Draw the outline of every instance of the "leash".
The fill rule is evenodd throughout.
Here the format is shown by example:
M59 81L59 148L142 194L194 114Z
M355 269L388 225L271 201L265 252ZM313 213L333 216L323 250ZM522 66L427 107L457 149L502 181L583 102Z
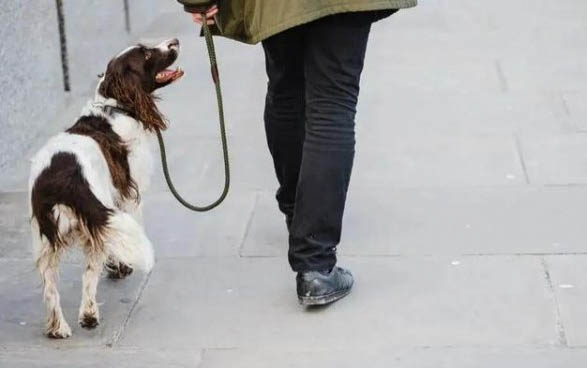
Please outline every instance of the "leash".
M197 206L186 201L178 192L172 182L169 172L164 141L161 132L158 130L156 131L159 144L162 166L165 179L170 190L174 197L185 207L193 211L200 212L204 212L212 210L224 201L228 193L230 185L230 169L223 106L223 102L220 84L216 55L212 35L206 20L206 15L202 12L203 20L203 28L211 69L212 78L215 86L218 109L220 133L221 138L224 164L224 173L225 179L223 191L217 200L207 205L201 206Z

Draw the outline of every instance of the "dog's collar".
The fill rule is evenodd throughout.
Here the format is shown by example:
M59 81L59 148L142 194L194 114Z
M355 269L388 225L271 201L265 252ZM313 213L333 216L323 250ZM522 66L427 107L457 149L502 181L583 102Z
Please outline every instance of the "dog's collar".
M135 114L130 111L124 108L107 104L99 103L94 102L93 105L95 107L103 110L106 114L111 115L115 114L116 113L128 116L132 118L135 118Z

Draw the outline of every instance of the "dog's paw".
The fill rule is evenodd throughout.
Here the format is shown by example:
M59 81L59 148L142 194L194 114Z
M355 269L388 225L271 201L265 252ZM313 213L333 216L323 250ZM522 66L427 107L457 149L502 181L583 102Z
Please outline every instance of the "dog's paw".
M127 277L132 274L133 268L123 263L119 262L108 262L105 267L107 271L108 277L111 279L123 279Z
M99 325L99 321L96 315L92 314L82 314L79 319L79 323L82 328L89 329L93 329Z
M71 329L67 323L67 322L63 321L56 327L50 328L46 331L46 335L50 338L57 339L64 339L69 337L73 335Z

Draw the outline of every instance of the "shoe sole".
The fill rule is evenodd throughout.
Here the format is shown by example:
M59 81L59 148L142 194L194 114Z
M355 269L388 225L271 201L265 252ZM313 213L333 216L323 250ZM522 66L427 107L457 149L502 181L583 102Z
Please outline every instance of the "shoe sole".
M345 291L334 293L322 296L298 296L299 303L305 306L320 305L324 305L332 303L347 296L351 291L351 289Z

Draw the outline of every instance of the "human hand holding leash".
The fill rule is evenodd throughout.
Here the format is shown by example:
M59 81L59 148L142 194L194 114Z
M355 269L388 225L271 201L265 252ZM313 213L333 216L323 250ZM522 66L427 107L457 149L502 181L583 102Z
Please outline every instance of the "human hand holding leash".
M215 16L218 12L218 6L216 5L211 6L206 12L206 24L211 25L215 24L215 20L214 18ZM199 24L203 24L203 17L202 13L191 13L192 19L195 23Z

